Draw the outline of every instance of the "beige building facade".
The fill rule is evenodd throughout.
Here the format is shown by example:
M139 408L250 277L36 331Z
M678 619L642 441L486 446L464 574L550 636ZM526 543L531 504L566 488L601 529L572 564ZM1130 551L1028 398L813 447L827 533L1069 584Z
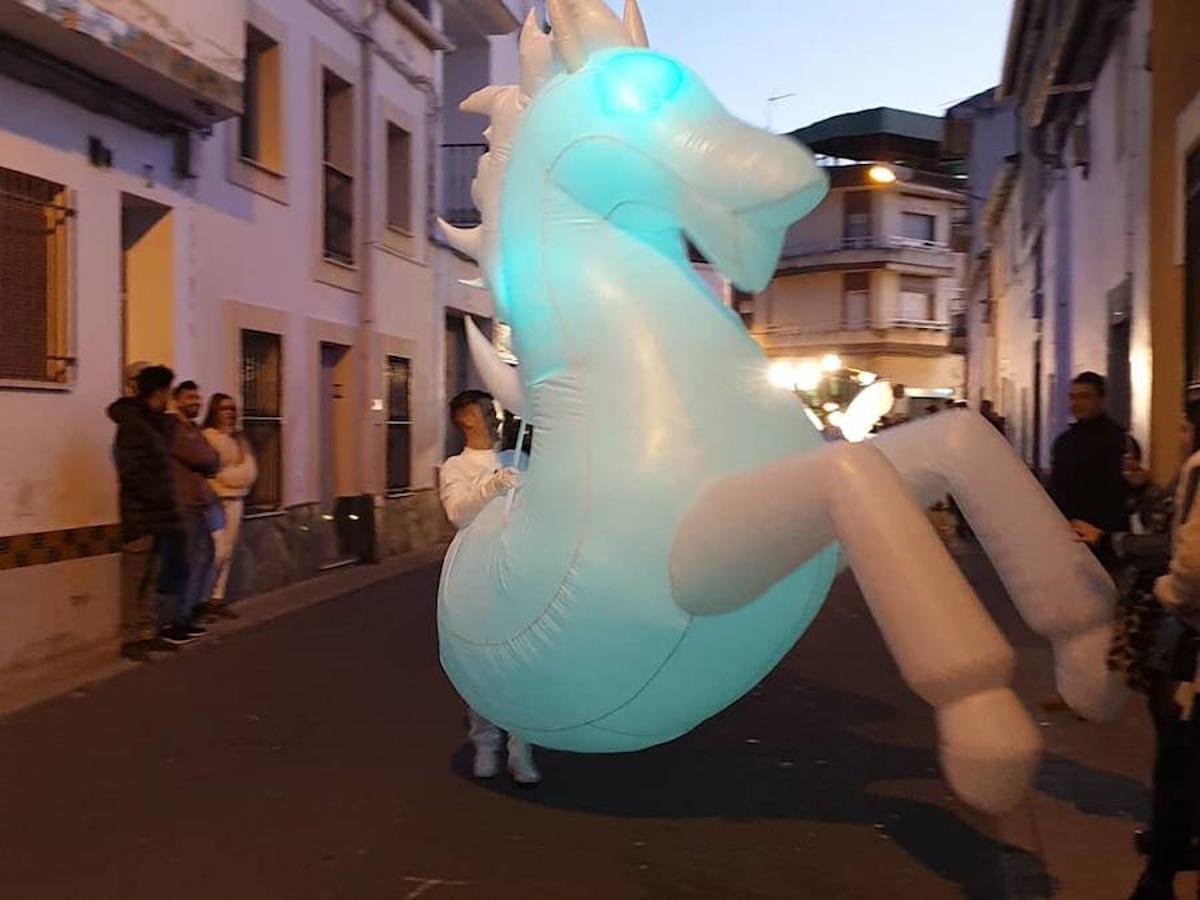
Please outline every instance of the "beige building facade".
M880 184L872 175L873 163L830 165L831 191L815 212L788 230L775 278L760 295L739 298L739 310L769 357L800 364L836 354L848 368L866 370L905 387L914 403L961 397L966 370L954 326L963 256L951 244L963 198L948 178L928 176L898 165L885 167L893 181Z

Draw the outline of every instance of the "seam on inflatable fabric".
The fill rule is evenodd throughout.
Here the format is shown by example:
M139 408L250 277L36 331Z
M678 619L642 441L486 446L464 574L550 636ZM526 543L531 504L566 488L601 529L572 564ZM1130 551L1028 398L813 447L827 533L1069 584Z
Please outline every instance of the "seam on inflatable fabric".
M515 725L514 728L550 734L559 733L589 726L600 728L596 723L617 713L635 701L649 686L675 655L690 632L695 617L689 616L687 624L674 645L642 685L631 695L615 707L588 720L554 728ZM613 729L603 729L619 734L624 734ZM627 736L638 737L644 736L631 733Z

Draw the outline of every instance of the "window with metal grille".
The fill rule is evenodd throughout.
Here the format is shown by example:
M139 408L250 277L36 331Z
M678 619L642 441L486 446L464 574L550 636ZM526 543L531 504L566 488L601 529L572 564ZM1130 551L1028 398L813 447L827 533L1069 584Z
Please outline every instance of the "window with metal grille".
M281 52L278 43L249 24L246 28L245 69L243 85L243 114L239 123L240 156L276 172L282 169L282 139Z
M402 357L388 356L385 373L387 393L387 456L386 467L387 489L390 494L408 490L411 486L411 407L410 403L411 383L411 360Z
M69 382L74 362L70 355L67 222L72 213L65 203L65 188L53 182L0 167L0 379L61 385Z
M275 334L244 329L241 334L242 365L241 369L243 417L245 432L255 452L258 463L258 478L247 501L247 513L255 513L278 509L282 502L282 429L281 398L282 394L281 337Z
M323 221L324 231L323 248L325 257L349 265L354 263L353 233L354 219L354 137L353 90L351 85L327 69L323 69L322 115L323 137Z

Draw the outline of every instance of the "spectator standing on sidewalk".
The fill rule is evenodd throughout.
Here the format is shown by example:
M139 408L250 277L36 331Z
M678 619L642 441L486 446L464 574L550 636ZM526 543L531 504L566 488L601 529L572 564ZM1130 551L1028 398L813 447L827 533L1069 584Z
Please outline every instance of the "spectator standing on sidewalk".
M236 401L230 395L215 393L210 400L203 435L219 456L220 469L208 482L221 503L223 527L214 534L215 548L214 561L209 580L208 599L202 606L204 614L211 618L238 618L226 603L227 583L240 529L245 500L258 476L256 458L245 434L237 429L238 409Z
M1154 900L1174 897L1173 884L1176 874L1191 867L1191 852L1200 810L1200 733L1190 708L1196 680L1196 625L1186 613L1187 604L1200 604L1200 591L1181 607L1166 598L1183 599L1189 592L1185 586L1178 595L1170 589L1187 585L1187 578L1200 578L1200 568L1181 551L1186 527L1197 528L1200 514L1195 508L1196 487L1200 482L1200 406L1191 405L1180 425L1182 468L1165 490L1153 486L1144 470L1135 473L1130 459L1126 459L1126 476L1132 485L1142 485L1138 515L1145 533L1110 533L1078 521L1071 523L1082 540L1105 549L1120 563L1115 570L1122 600L1109 659L1110 668L1123 672L1130 688L1147 695L1156 738L1149 858L1132 900ZM1182 579L1172 584L1168 572ZM1133 445L1130 456L1141 450Z
M122 398L110 405L106 414L118 425L113 450L118 475L122 542L121 561L121 606L122 656L138 661L148 661L150 651L171 651L177 648L160 636L160 630L171 623L186 572L183 551L182 519L174 491L170 468L169 442L174 425L167 411L173 374L168 368L143 364L131 377L136 396Z
M518 478L516 469L502 467L496 450L498 422L492 396L482 391L466 391L452 398L449 415L464 437L466 447L461 453L446 460L440 470L439 495L448 518L460 530L466 527L490 501L514 489ZM500 728L468 708L470 739L474 747L473 775L478 778L490 778L498 774L500 749L503 737ZM518 784L529 786L539 783L541 776L533 762L531 747L515 735L509 735L507 743L509 772Z
M1108 532L1128 531L1127 484L1123 470L1126 451L1126 430L1106 414L1106 381L1095 372L1083 372L1072 381L1069 393L1070 408L1074 421L1054 442L1050 477L1048 487L1050 495L1068 520L1082 520Z
M168 640L185 641L206 632L193 619L208 583L214 556L214 532L221 528L221 507L207 480L217 474L220 464L217 452L210 446L196 422L202 406L202 396L195 381L184 381L177 386L174 393L174 409L175 423L170 446L172 475L183 518L187 577L175 621L166 636Z

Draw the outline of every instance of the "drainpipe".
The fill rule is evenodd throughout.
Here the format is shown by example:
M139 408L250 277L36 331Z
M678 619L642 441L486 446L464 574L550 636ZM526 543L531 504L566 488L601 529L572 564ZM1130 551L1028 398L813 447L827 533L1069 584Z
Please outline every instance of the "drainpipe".
M372 499L370 512L364 507L361 512L375 517L374 507L383 492L378 481L379 412L371 410L371 402L380 374L375 364L377 344L376 325L377 318L375 282L375 220L373 151L376 142L374 109L373 66L374 41L372 27L385 5L385 0L373 0L357 32L360 48L360 178L359 182L361 231L359 268L361 276L357 349L358 361L358 388L356 399L361 418L358 436L359 492ZM371 557L370 562L378 561L378 552L372 547Z

